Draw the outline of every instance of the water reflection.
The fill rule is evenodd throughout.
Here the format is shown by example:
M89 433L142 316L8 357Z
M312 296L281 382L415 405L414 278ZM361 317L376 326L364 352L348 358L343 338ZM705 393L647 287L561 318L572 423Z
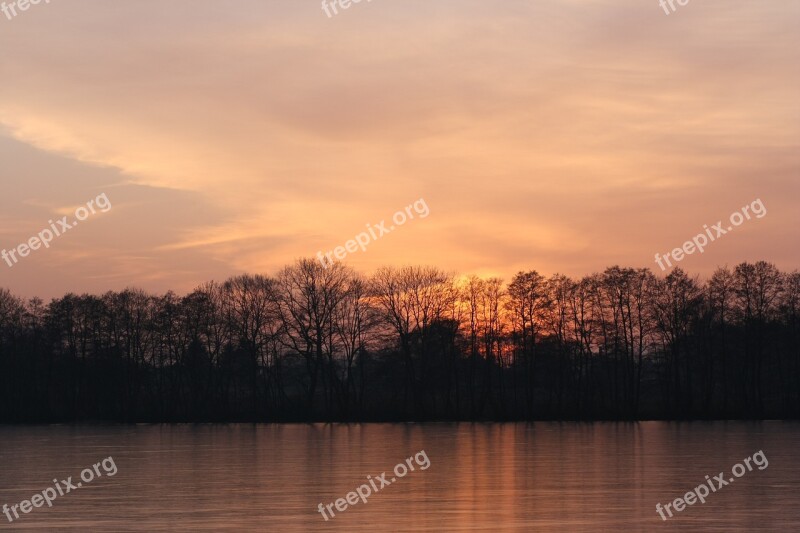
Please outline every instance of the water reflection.
M83 427L61 426L0 428L0 504L13 505L52 485L52 478L78 477L82 469L112 455L119 472L112 478L104 477L57 500L52 508L37 508L6 527L18 531L60 530L65 531L511 531L651 531L655 528L715 531L796 529L800 524L797 447L800 424L776 422L647 423L275 425L159 425ZM664 524L654 506L674 500L704 481L704 476L725 471L761 449L769 460L769 468L749 472L729 486L709 496L705 504L694 504ZM326 522L316 509L345 496L371 477L388 471L424 449L431 467L414 471Z

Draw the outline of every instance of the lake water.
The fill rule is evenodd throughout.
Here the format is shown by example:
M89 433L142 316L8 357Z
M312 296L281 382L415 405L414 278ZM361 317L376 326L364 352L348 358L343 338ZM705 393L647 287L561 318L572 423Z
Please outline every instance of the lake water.
M82 471L110 456L117 473L110 477L112 462L97 467L93 480L24 515L12 523L0 514L0 531L473 531L630 531L677 530L708 531L800 531L800 424L779 422L743 423L738 422L682 423L612 423L283 425L176 425L0 427L0 504L15 505L54 485L52 479L79 481ZM732 466L761 450L769 463L762 471L758 467L684 510L664 523L656 512L656 503L667 504L721 472L730 479ZM389 484L343 512L335 509L335 501L384 472ZM318 511L318 503L331 504L335 517L326 521ZM395 476L394 466L402 461L410 471L400 480Z

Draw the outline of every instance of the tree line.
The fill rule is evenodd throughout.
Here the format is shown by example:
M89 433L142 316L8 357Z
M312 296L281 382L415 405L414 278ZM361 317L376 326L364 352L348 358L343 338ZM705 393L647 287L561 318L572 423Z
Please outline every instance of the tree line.
M432 267L383 267L368 277L338 263L326 268L313 259L302 259L271 276L241 274L222 283L208 282L187 295L153 295L134 288L99 296L68 294L47 304L37 298L26 301L0 289L0 422L113 421L267 421L619 419L794 418L800 413L800 272L785 273L763 261L718 269L704 282L678 268L662 279L647 270L615 266L577 280L558 274L546 277L533 270L519 273L507 284L500 279L457 276Z

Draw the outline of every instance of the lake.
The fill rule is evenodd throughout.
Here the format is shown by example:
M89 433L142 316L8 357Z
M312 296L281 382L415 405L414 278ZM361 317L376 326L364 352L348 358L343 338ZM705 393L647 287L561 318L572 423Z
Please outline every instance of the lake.
M403 424L40 426L0 427L0 505L14 506L49 488L63 493L24 514L19 506L13 523L0 514L0 531L277 531L652 531L656 529L706 531L800 530L800 424L794 422L592 423L536 423L463 423ZM709 491L704 503L696 501L664 522L655 510L699 487L722 472L727 485ZM733 483L732 468L742 464ZM61 483L71 477L72 489ZM759 457L743 463L761 450Z

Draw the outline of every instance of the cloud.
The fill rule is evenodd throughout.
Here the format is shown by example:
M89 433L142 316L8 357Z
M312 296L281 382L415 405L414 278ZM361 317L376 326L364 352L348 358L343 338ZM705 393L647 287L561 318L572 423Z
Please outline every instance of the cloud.
M0 47L19 52L0 56L0 123L16 142L3 159L38 161L0 169L0 195L27 219L42 214L30 201L45 196L52 206L80 205L100 183L137 191L137 201L114 201L125 217L116 234L136 244L128 256L120 245L112 268L133 278L184 284L227 272L269 269L342 242L365 224L390 215L410 201L424 196L436 215L351 261L366 270L378 262L412 261L503 273L522 256L567 273L605 266L604 261L646 263L654 252L686 238L681 232L754 197L775 198L770 216L788 225L798 220L786 197L796 192L798 121L798 6L734 1L692 2L670 17L656 6L632 1L454 2L388 1L359 5L329 20L313 3L240 1L229 5L209 1L139 2L119 6L91 0L75 1L30 11L2 28ZM50 196L13 186L37 168L40 187L62 192ZM82 196L64 186L82 171L98 177ZM709 253L687 267L707 270L725 258ZM10 221L12 237L24 238L26 227ZM762 243L776 243L777 235L765 234ZM749 242L769 259L769 249ZM82 283L78 274L63 285Z

